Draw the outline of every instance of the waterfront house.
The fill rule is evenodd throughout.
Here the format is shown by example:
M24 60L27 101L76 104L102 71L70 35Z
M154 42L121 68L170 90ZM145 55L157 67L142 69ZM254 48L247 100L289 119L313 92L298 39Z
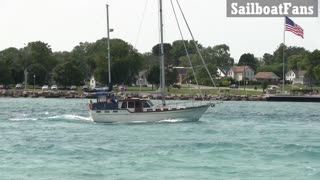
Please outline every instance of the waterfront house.
M92 89L96 88L96 81L93 75L90 77L90 80L89 85L90 89Z
M221 79L225 77L226 77L227 73L227 69L225 69L218 67L217 70L217 79Z
M228 70L227 75L227 77L231 77L236 81L240 81L245 79L252 80L254 79L254 73L255 73L253 69L249 66L233 66Z
M146 78L147 78L147 70L142 70L144 71L140 71L138 74L137 80L136 81L136 85L139 86L147 86L148 84L148 82Z
M191 67L173 67L178 73L178 79L177 83L179 84L183 84L184 81L186 77L188 70L191 70Z
M300 70L291 70L286 73L286 80L291 82L293 84L299 84L304 85L309 83L308 79L305 77L306 71Z
M262 81L266 80L270 82L275 82L279 81L280 77L275 74L272 72L259 72L254 76L257 81Z

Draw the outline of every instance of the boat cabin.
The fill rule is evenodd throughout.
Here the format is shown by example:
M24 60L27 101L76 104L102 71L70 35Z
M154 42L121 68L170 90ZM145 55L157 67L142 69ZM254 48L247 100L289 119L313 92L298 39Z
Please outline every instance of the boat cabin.
M113 110L118 109L118 102L117 104L116 99L113 93L99 93L101 94L97 94L97 101L94 103L90 102L90 109L95 110Z
M131 99L127 99L118 101L119 109L126 109L132 112L149 112L154 110L152 109L153 105L151 101L149 100L142 99L136 98L129 98Z
M120 100L116 100L116 98L114 94L110 93L105 93L97 96L97 101L93 103L91 101L89 105L91 110L127 110L131 112L148 112L153 111L153 103L149 100L137 98L129 98Z

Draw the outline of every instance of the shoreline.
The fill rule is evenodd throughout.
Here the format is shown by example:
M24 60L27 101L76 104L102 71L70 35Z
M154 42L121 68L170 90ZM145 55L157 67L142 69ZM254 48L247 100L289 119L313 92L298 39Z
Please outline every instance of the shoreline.
M37 91L35 92L31 91L17 90L13 91L1 90L0 93L0 97L15 98L75 98L88 99L92 99L97 98L91 94L86 92L68 91ZM263 95L255 95L247 96L243 95L225 94L214 95L210 94L202 96L195 94L170 94L165 97L166 100L210 100L233 101L265 101L266 97ZM126 93L118 92L127 97L134 97L154 99L161 99L160 95L156 93L144 92L124 92Z
M226 94L219 94L217 95L207 94L202 97L198 94L173 94L166 95L165 100L192 100L221 101L265 101L284 102L282 101L291 102L320 102L320 95L303 95L297 96L287 95L283 96L279 95L248 95ZM12 91L4 90L0 90L0 97L13 98L61 98L67 99L71 98L80 99L95 99L96 96L87 92L71 91L30 91L18 90ZM127 91L123 92L118 92L117 95L129 98L131 97L142 98L147 98L153 100L160 100L162 99L159 93L155 92L136 92Z

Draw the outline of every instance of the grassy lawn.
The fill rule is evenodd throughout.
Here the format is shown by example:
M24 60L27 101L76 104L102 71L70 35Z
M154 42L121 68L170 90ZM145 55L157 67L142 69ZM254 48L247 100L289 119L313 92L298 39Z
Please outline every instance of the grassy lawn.
M147 87L133 86L129 86L128 88L127 86L127 91L150 91L155 91L156 89L154 86L153 90L152 89L152 87Z
M225 94L244 95L262 95L262 90L259 91L259 90L248 89L248 87L245 91L243 88L235 89L228 89L230 88L221 89L215 88L217 89L201 89L201 93L204 94L218 95L219 94ZM168 91L166 91L167 96L168 95L177 94L184 94L195 95L200 94L199 90L196 88L190 88L184 87L179 89L177 88L170 88L168 93ZM128 92L133 91L138 92L136 91L140 91L140 88L138 87L128 87ZM141 87L141 92L146 91L152 91L152 89L147 87L143 87L142 89Z

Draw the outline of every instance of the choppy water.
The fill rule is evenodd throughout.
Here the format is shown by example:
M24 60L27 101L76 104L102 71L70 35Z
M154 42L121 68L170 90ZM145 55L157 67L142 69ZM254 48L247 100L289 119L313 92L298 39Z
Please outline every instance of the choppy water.
M210 109L199 122L172 122L128 124L97 124L89 121L87 110L87 100L71 99L20 99L0 98L0 179L145 179L309 179L320 179L320 104L314 103L239 102L226 102Z

